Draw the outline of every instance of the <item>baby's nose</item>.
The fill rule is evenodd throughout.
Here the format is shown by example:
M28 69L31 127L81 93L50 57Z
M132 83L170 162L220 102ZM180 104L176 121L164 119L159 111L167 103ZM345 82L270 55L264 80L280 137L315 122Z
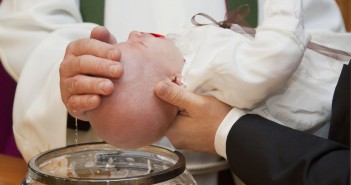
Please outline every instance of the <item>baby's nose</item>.
M132 41L142 36L144 34L142 33L137 31L134 31L130 32L128 39L128 40L132 40Z

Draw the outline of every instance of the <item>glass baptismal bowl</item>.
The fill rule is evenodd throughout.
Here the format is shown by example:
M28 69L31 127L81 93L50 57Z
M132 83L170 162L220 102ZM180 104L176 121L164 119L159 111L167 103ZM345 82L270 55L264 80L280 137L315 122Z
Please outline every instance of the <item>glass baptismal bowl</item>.
M173 185L183 184L190 185L197 185L191 174L187 170L185 166L185 159L181 153L157 146L152 145L143 147L136 149L120 149L112 146L106 143L88 143L69 146L48 151L36 156L29 161L29 170L27 176L21 185L39 185L43 184L54 185L62 184L69 185L73 184L86 185L138 185L142 184Z

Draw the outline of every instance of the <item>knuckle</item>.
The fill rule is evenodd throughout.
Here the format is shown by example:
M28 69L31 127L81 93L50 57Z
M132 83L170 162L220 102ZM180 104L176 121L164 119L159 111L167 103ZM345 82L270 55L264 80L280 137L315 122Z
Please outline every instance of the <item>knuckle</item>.
M65 69L63 62L62 61L59 67L59 70L60 78L62 74L63 76Z
M61 75L63 76L68 75L68 72L70 68L70 64L72 61L72 57L67 55L65 56L64 57L59 66L59 73L61 77Z
M79 56L81 57L76 57L75 64L74 65L77 72L82 72L82 66L83 56Z
M75 49L77 45L77 43L80 43L80 40L75 40L77 41L72 41L67 44L66 48L65 52L66 50L66 55L71 55L71 54L75 55Z
M72 49L74 48L75 42L69 42L67 45L66 49L66 53L71 53Z
M93 78L87 78L86 81L86 89L90 92L95 94L96 93L98 94L103 93L104 87L104 83L103 83L104 81L99 79Z
M176 104L180 104L182 101L184 96L184 92L180 89L178 90L174 93L173 97L171 97L171 102Z
M95 98L96 97L92 95L89 95L81 97L81 106L85 108L88 108L94 106L95 102L96 102Z
M89 89L93 91L95 92L93 93L98 93L99 91L99 82L92 78L87 79L88 82L85 84L89 85L87 87L87 89Z
M104 64L103 66L104 62L105 61L103 61L99 58L97 61L97 63L98 67L97 65L98 72L102 74L104 71Z
M72 78L69 83L68 87L68 91L72 93L73 92L75 92L79 85L79 81L75 78Z
M69 67L68 62L69 64L70 60L66 58L64 58L64 60L60 63L59 68L60 79L61 78L67 77L68 73L69 74L68 70L69 72Z
M60 84L61 97L65 97L63 91L64 93L64 90L66 86L65 80L60 80L59 84Z
M107 58L111 60L118 61L120 58L120 50L119 48L111 47L109 51L107 53Z
M67 101L67 105L66 105L69 110L76 110L77 106L77 103L75 97L70 97Z
M76 98L78 99L77 103L77 107L78 106L82 109L86 108L85 107L85 105L84 96L80 96Z
M76 96L72 96L69 100L68 103L69 101L69 106L72 110L76 110L76 111L84 109L84 101L82 96L80 95L74 95Z

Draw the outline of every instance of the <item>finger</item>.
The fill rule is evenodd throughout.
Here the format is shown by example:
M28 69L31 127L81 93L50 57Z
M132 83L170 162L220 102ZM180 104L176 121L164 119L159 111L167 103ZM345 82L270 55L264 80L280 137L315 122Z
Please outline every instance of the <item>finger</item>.
M158 83L157 82L155 89L155 94L161 99L173 105L177 106L181 108L185 108L188 111L192 110L192 108L197 108L193 105L201 106L202 101L200 96L194 93L190 92L186 90L180 86L172 82L167 81L163 81Z
M87 95L77 95L71 96L68 100L66 105L71 115L77 116L82 114L87 111L92 110L96 108L100 105L101 99L101 97L97 95L89 94L85 94Z
M72 58L69 62L62 62L60 68L60 72L61 76L65 77L69 77L80 74L84 74L98 76L114 78L116 78L120 77L123 73L123 67L121 63L106 59L97 57L90 55L83 55L76 57Z
M189 127L187 126L192 124L188 124L188 122L184 121L189 117L181 116L183 115L178 115L173 122L170 127L167 131L166 135L174 147L181 149L189 149L186 144L191 141L192 141L192 138L189 139L188 134L187 134ZM184 126L185 124L185 128ZM181 134L181 138L180 136Z
M112 81L108 79L102 78L93 77L82 75L77 75L77 76L70 78L65 79L60 81L61 94L63 102L67 103L68 98L69 98L73 95L91 94L102 95L108 95L112 93L114 87Z
M93 77L84 75L78 75L71 78L66 79L66 80L63 85L63 87L69 91L69 93L74 94L92 94L109 95L113 90L114 86L111 80L104 78Z
M98 26L94 28L91 33L90 38L96 39L101 41L104 42L111 44L117 44L117 42L116 38L112 35L106 27L100 26Z
M66 55L72 55L76 56L87 55L92 55L97 57L104 58L117 61L120 60L120 55L121 57L120 51L117 47L111 44L106 43L95 39L89 39L91 38L87 39L80 39L69 43L66 49Z

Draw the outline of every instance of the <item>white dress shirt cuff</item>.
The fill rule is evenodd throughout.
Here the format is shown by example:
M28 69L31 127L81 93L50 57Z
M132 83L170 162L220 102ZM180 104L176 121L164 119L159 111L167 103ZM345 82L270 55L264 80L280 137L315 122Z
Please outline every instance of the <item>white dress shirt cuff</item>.
M215 149L217 153L218 154L226 159L227 159L226 151L226 147L227 137L229 133L229 132L236 121L246 113L242 110L237 108L233 108L226 116L219 126L216 133L215 138Z

